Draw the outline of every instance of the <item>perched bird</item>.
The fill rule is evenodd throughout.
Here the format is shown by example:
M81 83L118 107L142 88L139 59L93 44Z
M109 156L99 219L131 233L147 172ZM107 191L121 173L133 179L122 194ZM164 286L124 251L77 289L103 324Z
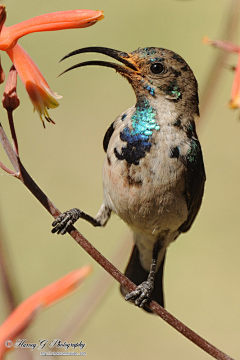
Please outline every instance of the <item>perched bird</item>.
M94 52L101 53L118 60L121 64L97 60L83 62L69 68L65 72L78 67L93 65L107 66L114 69L129 81L136 95L136 104L119 115L106 132L103 143L106 155L103 167L103 187L104 197L102 206L95 218L75 208L60 215L53 223L52 233L65 234L78 218L83 218L95 226L105 226L113 212L129 225L133 232L134 245L132 254L125 272L126 276L137 285L137 289L128 294L126 289L122 287L121 291L126 300L130 300L147 311L152 312L147 304L150 297L164 307L163 286L163 272L166 249L181 233L189 230L199 210L202 200L206 180L201 148L195 129L195 118L199 116L198 101L198 86L194 74L183 58L174 52L166 49L153 47L140 48L130 53L123 52L103 47L87 47L72 52L62 59L79 53Z

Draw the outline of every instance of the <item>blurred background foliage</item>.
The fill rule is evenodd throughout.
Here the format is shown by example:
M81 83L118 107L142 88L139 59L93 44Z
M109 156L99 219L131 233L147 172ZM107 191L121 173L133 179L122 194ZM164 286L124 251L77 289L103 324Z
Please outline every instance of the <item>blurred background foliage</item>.
M210 75L210 70L216 56L221 51L202 44L202 37L206 34L211 38L221 38L227 19L231 0L197 0L193 1L157 0L140 1L74 0L41 0L6 0L7 14L7 26L47 12L84 8L104 10L105 19L90 28L55 32L32 34L22 38L19 42L38 65L52 89L63 96L59 107L49 113L57 125L47 124L45 131L37 115L32 113L32 105L22 84L18 81L18 95L22 104L14 113L22 162L37 183L62 212L76 206L95 216L102 202L101 170L104 157L102 142L105 131L118 114L134 104L135 100L134 94L128 83L111 69L96 67L78 69L58 78L58 74L75 63L86 60L103 59L101 55L83 54L58 63L61 58L72 50L87 46L104 46L130 52L140 47L155 46L168 48L180 54L191 66L199 83L200 99ZM240 134L239 111L230 110L227 106L234 74L226 67L214 92L211 105L198 122L198 131L203 150L207 176L206 189L202 208L191 230L179 238L168 250L165 272L165 297L167 310L209 341L234 358L239 358L240 316L239 220L240 206ZM52 340L66 316L79 306L85 293L90 290L103 270L67 235L62 237L51 234L51 217L20 182L1 171L0 184L0 211L1 235L4 239L9 257L8 264L15 282L19 301L74 269L90 262L94 267L94 273L76 294L43 313L25 334L29 341L37 343L39 338ZM210 359L207 355L157 317L151 316L125 302L120 295L118 283L114 283L104 300L81 331L65 341L84 341L88 359L175 359ZM127 227L117 216L113 216L106 229L95 229L83 221L76 224L80 232L109 259L126 237ZM1 290L0 322L8 315L4 295ZM0 117L4 130L9 131L5 111L0 107ZM2 63L6 74L11 65L10 60L3 54ZM0 148L0 160L10 166L4 151ZM238 56L232 54L227 64L236 65ZM7 354L8 359L15 359L16 353ZM127 257L122 260L122 272L127 262ZM238 27L234 40L239 44ZM34 357L38 359L39 353L35 349Z

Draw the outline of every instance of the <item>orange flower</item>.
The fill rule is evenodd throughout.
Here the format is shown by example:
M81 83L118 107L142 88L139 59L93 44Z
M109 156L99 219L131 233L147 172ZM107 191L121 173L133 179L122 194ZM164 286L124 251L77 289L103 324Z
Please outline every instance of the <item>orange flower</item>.
M64 11L45 14L8 27L6 27L3 25L0 37L0 50L5 51L16 44L17 40L21 37L34 32L51 31L87 27L93 25L104 17L102 11L84 10L72 10L70 11Z
M238 53L240 49L240 46L234 44L228 41L220 40L213 40L209 39L207 35L205 35L202 40L204 44L212 45L213 46L221 49L228 52L233 53Z
M230 42L221 40L210 40L206 35L203 39L204 44L209 44L228 52L233 53L239 53L238 62L237 66L235 70L235 75L232 87L231 98L229 102L229 107L233 109L240 108L240 46L234 44Z
M4 5L0 5L0 50L6 51L15 66L22 81L25 86L34 107L39 114L42 121L44 116L47 121L53 122L50 118L47 109L57 107L59 104L57 100L62 97L52 92L49 86L37 66L26 52L17 42L19 38L26 35L35 32L50 31L86 27L94 24L104 17L102 11L84 10L76 10L51 13L39 16L9 27L5 27L4 23L6 19L6 11Z
M240 54L239 52L238 62L237 66L235 70L235 74L234 81L232 86L231 99L229 103L229 107L234 109L239 108L240 108Z
M57 301L68 295L74 291L90 273L92 270L91 266L85 266L77 270L73 271L55 282L42 289L36 293L31 296L19 305L11 314L0 327L0 359L2 359L5 352L11 348L5 347L5 342L8 340L12 341L24 330L29 326L36 314L39 314L42 309L52 305Z
M18 43L14 47L7 51L7 52L13 63L24 85L33 104L34 110L36 109L44 125L43 115L46 120L53 123L48 113L47 109L52 108L59 106L57 99L59 99L62 97L52 92L49 86L38 68L31 58L22 47Z

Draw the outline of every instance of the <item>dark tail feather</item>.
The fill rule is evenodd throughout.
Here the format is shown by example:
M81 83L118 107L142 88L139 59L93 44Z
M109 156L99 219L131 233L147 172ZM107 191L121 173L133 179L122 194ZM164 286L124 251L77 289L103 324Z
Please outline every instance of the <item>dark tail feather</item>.
M140 263L139 255L139 251L136 245L134 245L133 251L126 269L125 274L132 282L138 285L147 280L148 272L144 269ZM151 299L155 300L159 304L164 307L163 283L163 270L164 266L165 256L164 256L163 260L155 276L155 283L154 289L151 295ZM124 296L128 293L127 289L122 286L121 285L120 290L123 296ZM149 307L145 306L142 308L148 312L152 313L152 311Z

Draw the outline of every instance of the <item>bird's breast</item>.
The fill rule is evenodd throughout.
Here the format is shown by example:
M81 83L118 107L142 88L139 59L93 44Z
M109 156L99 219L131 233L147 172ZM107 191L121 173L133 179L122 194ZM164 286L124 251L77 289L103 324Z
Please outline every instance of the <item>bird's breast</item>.
M156 234L166 230L176 230L187 218L187 209L186 200L184 195L185 187L185 168L184 164L180 159L181 151L187 151L184 147L181 137L169 127L160 127L156 122L152 122L150 128L146 130L152 132L143 132L138 133L132 132L132 126L125 124L116 129L109 144L107 154L103 168L103 179L105 199L111 209L117 213L126 223L136 230L142 231L152 234Z

